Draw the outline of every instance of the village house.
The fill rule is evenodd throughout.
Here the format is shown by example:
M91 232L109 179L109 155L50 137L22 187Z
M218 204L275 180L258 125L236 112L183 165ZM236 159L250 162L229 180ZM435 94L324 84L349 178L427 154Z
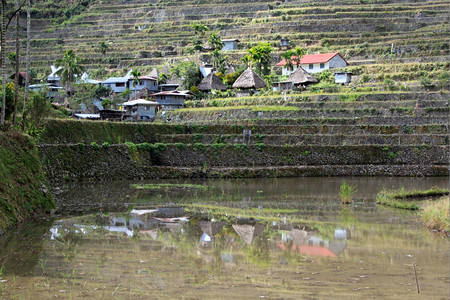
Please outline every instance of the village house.
M352 74L351 72L336 72L334 73L335 77L335 83L340 84L347 84L351 82Z
M348 66L348 62L338 53L310 54L302 56L300 62L300 66L305 70L310 73L316 73L321 72L328 69L337 68L343 68ZM296 63L294 61L292 62L293 66L288 69L287 63L285 59L284 59L275 65L282 68L282 75L289 75L297 69ZM291 57L295 59L297 57Z
M198 86L197 86L200 91L205 92L209 92L212 90L218 90L223 91L228 90L226 86L219 77L218 77L213 73L211 73L203 79Z
M25 85L26 77L26 73L24 72L19 72L18 80L18 84L20 87L24 87ZM10 77L10 78L14 83L15 79L15 73L13 73ZM33 79L30 75L29 78L29 83L31 83Z
M239 39L235 38L236 39L222 39L221 41L223 42L224 46L222 47L222 51L237 50L238 48Z
M132 100L124 103L121 105L125 108L125 112L123 116L123 120L130 121L149 121L154 119L156 114L156 107L158 103L150 101L143 99L139 99L135 100Z
M257 90L266 87L266 82L254 71L249 67L237 78L232 87L236 89L240 89L241 91L237 94L240 95L252 95Z
M173 91L165 91L157 93L150 95L154 98L158 105L162 106L164 110L178 109L179 108L184 107L184 103L185 99L189 98L191 96L189 94L181 92L175 90Z
M116 93L121 93L125 91L130 88L129 82L131 77L131 69L125 76L121 77L111 77L105 80L101 83L103 86L111 88L111 90L115 92Z
M51 65L51 74L48 75L47 79L47 83L51 84L55 84L56 86L60 86L60 78L58 74L57 76L57 72L62 68L60 67L56 67L53 65Z
M273 89L274 91L281 90L281 91L293 89L293 88L300 89L305 89L307 85L316 83L320 82L318 80L307 72L301 67L300 67L290 74L289 78L285 81L281 82L274 82L273 85Z
M64 88L57 85L57 84L52 83L48 83L46 84L39 84L29 85L28 88L31 91L40 91L45 90L47 91L46 96L48 98L55 98L55 97L58 93L60 90L64 90Z
M135 87L132 89L136 89L138 91L143 90L141 89L146 88L151 91L157 92L159 89L158 82L157 78L149 76L140 76L139 78L141 82L140 84L136 83L135 82Z

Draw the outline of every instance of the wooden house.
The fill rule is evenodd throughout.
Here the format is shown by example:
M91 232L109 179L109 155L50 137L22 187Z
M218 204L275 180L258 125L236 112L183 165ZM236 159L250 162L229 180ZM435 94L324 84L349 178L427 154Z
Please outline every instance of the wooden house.
M156 107L158 103L142 99L138 99L136 100L132 100L124 103L121 105L125 108L125 112L122 119L129 121L149 121L154 119L156 114Z
M129 71L125 76L121 77L111 77L105 80L101 83L103 86L111 88L111 90L115 92L116 93L121 93L131 88L129 87L131 86L129 82L131 77L131 71Z
M24 72L19 72L18 81L18 85L22 87L26 86L25 85L26 79L26 73ZM10 78L14 83L15 81L15 73L13 73L10 77ZM29 78L29 83L31 84L33 79L30 75Z
M222 47L222 51L237 50L238 48L239 39L235 38L233 39L222 39L221 41L223 42L224 46Z
M302 68L310 73L316 73L321 72L328 69L337 68L343 68L348 66L348 62L338 53L311 54L302 56L300 62L300 66ZM282 75L289 75L297 69L296 62L292 61L293 66L289 67L285 59L284 59L275 65L282 68ZM297 57L292 57L291 60L296 58Z

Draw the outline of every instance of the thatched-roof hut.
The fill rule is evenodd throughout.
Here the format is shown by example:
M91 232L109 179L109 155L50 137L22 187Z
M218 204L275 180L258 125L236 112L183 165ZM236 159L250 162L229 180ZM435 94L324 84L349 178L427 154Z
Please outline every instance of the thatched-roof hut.
M158 68L155 68L147 75L151 77L159 78L160 73L159 72L157 69Z
M244 240L246 244L250 245L254 240L257 237L264 231L266 227L263 225L258 223L254 225L250 225L246 224L245 225L233 224L232 226L233 228L240 237Z
M222 231L223 228L226 224L226 222L216 222L204 221L200 221L199 224L199 226L203 232L207 234L208 236L212 238Z
M292 73L286 81L288 82L292 82L295 86L301 85L305 85L319 82L316 78L311 75L301 67L300 66L297 70Z
M198 89L203 92L207 92L213 90L218 90L223 91L227 90L227 88L225 84L223 84L222 80L214 74L211 72L208 76L203 79L198 86Z
M266 82L255 72L249 67L241 74L233 84L233 88L242 89L258 89L266 87Z

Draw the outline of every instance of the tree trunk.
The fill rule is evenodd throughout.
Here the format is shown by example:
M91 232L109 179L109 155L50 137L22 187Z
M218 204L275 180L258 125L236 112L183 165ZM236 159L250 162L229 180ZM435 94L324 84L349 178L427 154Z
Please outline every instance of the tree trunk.
M17 109L19 92L19 67L20 59L19 28L19 22L20 12L16 12L16 35L15 46L16 50L15 63L15 80L14 84L15 86L14 103L13 124L17 123L16 122ZM15 5L16 3L16 10L20 9L19 8L19 0L16 0Z
M29 69L30 57L30 44L31 26L30 7L31 5L30 0L27 0L27 30L26 51L26 69L25 88L25 92L23 106L23 112L25 111L25 107L27 102L28 102L28 90L30 73Z
M4 126L5 122L6 108L6 56L5 50L6 28L6 18L5 16L6 2L5 0L1 0L1 42L0 40L1 46L1 61L2 79L3 77L2 84L2 105L0 119L0 126Z

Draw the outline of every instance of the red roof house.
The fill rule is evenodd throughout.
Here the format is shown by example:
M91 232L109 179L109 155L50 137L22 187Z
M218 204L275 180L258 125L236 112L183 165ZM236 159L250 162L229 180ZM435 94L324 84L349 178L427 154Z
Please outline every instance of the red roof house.
M348 66L348 62L340 54L336 52L337 53L312 54L303 55L300 61L300 66L308 72L311 73L316 73L325 70L333 68L343 68ZM287 68L285 59L284 59L275 65L282 68L282 75L289 75L297 69L296 62L292 61L293 67L291 68ZM290 59L296 59L295 55Z

